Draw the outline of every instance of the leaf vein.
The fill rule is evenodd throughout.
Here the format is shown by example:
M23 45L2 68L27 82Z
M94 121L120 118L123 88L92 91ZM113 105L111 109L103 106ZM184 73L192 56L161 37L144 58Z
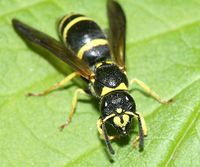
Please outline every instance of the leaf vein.
M174 157L177 151L178 151L178 147L180 146L183 141L185 137L188 133L196 121L200 113L200 110L197 110L197 111L193 117L192 120L187 127L187 128L181 138L177 141L175 146L171 154L171 155L168 160L166 164L165 163L165 167L167 167L170 163ZM199 105L197 106L200 106L200 102Z

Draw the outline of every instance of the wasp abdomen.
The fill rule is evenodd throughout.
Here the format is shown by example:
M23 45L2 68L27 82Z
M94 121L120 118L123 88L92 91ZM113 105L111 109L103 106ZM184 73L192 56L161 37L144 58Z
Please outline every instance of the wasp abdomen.
M110 57L110 51L108 46L108 42L105 35L99 26L91 19L82 15L78 14L74 14L69 16L65 16L59 21L59 25L58 25L60 37L61 37L66 46L73 50L77 56L81 59L82 59L90 66L92 66L98 62L103 61Z

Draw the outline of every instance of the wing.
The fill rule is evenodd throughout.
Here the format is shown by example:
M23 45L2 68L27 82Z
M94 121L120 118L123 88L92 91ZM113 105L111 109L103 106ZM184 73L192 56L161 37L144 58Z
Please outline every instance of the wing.
M52 53L62 60L68 64L73 68L79 72L81 76L87 79L89 79L89 77L92 73L93 72L87 64L83 61L74 55L72 51L64 46L59 42L53 38L33 28L32 28L25 24L19 21L20 20L13 19L12 22L14 27L18 33L31 41L45 48Z
M125 15L121 7L118 3L113 0L108 0L107 3L107 12L109 23L110 38L110 42L113 54L115 60L117 65L124 67L125 67L125 42L126 24L126 20Z

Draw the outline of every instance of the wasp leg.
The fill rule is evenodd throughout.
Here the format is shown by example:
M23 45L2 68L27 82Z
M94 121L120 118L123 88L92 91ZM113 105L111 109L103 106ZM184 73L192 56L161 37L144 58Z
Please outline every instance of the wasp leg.
M67 121L62 125L61 125L59 129L62 131L64 128L65 127L71 122L75 109L76 108L78 95L79 93L87 95L87 93L82 89L78 88L75 92L73 97L71 110L70 115Z
M147 136L147 127L145 121L143 117L140 113L136 112L137 113L126 112L125 113L133 116L137 118L138 119L139 129L139 136L136 137L134 141L134 147L136 150L136 144L139 139L139 147L142 148L143 148L144 142L144 136Z
M104 134L104 138L106 143L106 145L109 150L111 154L115 154L115 152L112 147L110 142L109 137L107 133L106 126L105 128L105 124L106 123L102 122L102 129Z
M97 122L97 127L98 131L103 138L105 139L103 130L102 129L102 125L103 121L101 117L100 116ZM121 137L119 136L108 136L108 139L110 140Z
M148 86L143 82L140 80L136 78L134 78L130 80L130 84L133 84L135 82L142 87L145 91L151 95L158 101L161 103L168 104L174 101L173 100L173 99L168 100L168 101L161 99L157 93L156 93Z
M143 148L144 142L144 136L147 136L147 127L145 121L143 117L140 113L136 112L135 114L137 115L139 127L139 136L136 137L134 141L134 147L136 150L136 144L139 139L140 143L139 141L139 147L142 148Z
M65 78L61 81L55 84L43 92L39 93L29 93L25 96L41 96L46 94L56 89L57 88L64 86L72 79L76 76L79 76L80 74L76 72L74 72L72 73Z

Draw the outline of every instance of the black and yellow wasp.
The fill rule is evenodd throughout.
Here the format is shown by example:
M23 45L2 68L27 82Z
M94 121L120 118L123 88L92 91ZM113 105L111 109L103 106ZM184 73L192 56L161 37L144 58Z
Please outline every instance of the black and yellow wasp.
M163 100L143 82L135 78L129 82L126 75L125 56L125 44L126 22L125 15L120 5L113 0L107 0L107 12L109 23L109 41L99 26L92 19L80 14L74 14L62 17L58 23L58 29L60 37L62 40L63 44L51 37L15 19L12 20L13 25L17 32L29 40L45 48L52 53L75 69L76 71L69 75L61 81L55 84L48 89L41 93L29 93L28 96L39 96L44 95L53 90L59 87L64 86L75 76L79 76L85 80L88 84L88 90L78 89L75 92L73 98L71 112L69 117L65 124L60 127L61 130L71 122L75 109L77 101L77 97L79 93L91 95L99 99L101 115L97 122L97 128L102 137L103 137L110 152L114 155L114 151L110 143L110 140L119 136L108 136L105 124L106 122L114 126L118 132L120 136L127 136L130 130L132 117L138 118L139 130L139 136L134 141L134 145L136 148L136 141L139 140L139 145L142 149L144 141L144 136L147 135L147 128L144 119L140 113L136 112L136 106L133 99L129 93L128 86L134 82L138 83L142 87L150 94L162 103L168 103L173 100L165 101Z

